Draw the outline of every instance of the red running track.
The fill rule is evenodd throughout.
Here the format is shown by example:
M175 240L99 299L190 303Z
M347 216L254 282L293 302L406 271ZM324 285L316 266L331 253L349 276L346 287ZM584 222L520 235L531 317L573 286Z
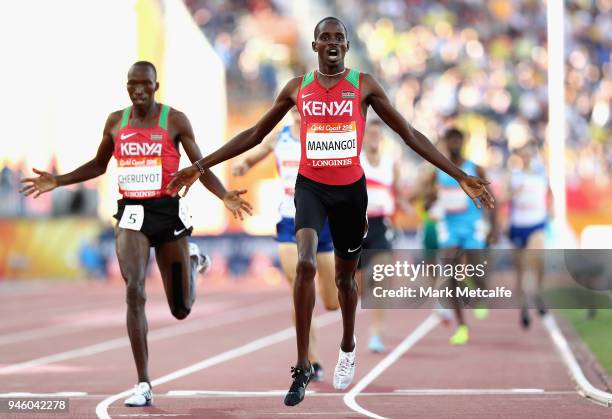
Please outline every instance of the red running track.
M330 383L340 338L340 313L325 313L318 304L316 310L319 354L326 371L326 381L311 384L306 399L298 407L288 408L281 402L290 383L290 367L295 359L295 341L292 331L290 298L286 288L221 287L205 284L190 317L182 322L171 317L159 283L149 284L147 308L149 323L150 374L154 382L155 404L146 408L125 408L120 394L135 385L136 375L125 327L124 289L120 285L84 283L22 283L17 286L6 282L0 285L0 394L19 392L38 394L71 392L69 413L52 417L93 418L106 414L114 418L137 417L217 418L228 417L268 418L273 417L365 417L360 412L368 412L374 417L572 417L601 417L610 415L610 410L583 399L577 392L545 329L536 320L528 333L518 329L518 313L508 310L495 310L485 322L470 318L472 341L465 347L452 347L447 342L452 330L439 324L428 310L392 310L387 312L386 344L391 351L403 342L413 344L384 369L379 365L390 353L370 354L367 349L370 312L359 310L357 321L357 371L352 388L363 387L350 402L345 393L334 390ZM368 373L373 378L365 387L359 383ZM25 418L25 414L11 415L0 413L0 417ZM28 417L49 417L41 414Z

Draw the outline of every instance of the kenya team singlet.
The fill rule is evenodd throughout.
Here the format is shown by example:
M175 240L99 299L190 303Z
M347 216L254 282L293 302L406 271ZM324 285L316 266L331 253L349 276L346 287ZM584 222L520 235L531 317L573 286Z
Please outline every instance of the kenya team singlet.
M301 130L300 134L301 148L300 174L316 182L332 185L346 185L358 181L364 173L360 163L359 155L361 151L365 119L361 112L360 72L347 69L343 78L331 88L325 88L318 82L316 70L304 75L297 95L296 104L301 116Z
M170 107L166 105L161 105L160 115L157 125L151 128L132 128L129 123L131 118L131 107L124 109L120 127L116 136L113 154L117 161L118 167L118 181L119 191L124 198L137 199L146 199L167 196L166 187L170 180L172 174L178 170L180 155L168 132L168 118Z

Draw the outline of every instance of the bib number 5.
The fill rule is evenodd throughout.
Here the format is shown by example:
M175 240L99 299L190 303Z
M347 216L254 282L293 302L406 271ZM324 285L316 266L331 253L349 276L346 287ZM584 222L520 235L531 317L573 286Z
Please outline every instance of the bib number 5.
M141 231L140 230L143 224L144 218L144 207L141 205L126 205L124 208L123 214L119 223L120 228L128 229L137 231Z

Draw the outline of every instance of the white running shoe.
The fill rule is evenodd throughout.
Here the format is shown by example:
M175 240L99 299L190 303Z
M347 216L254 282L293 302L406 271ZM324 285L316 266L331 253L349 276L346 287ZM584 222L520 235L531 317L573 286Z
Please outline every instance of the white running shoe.
M342 390L347 388L352 382L355 372L356 337L354 337L355 346L352 352L343 352L341 348L339 351L339 356L337 364L335 368L333 380L333 386L335 389Z
M150 406L153 401L153 394L151 388L147 382L142 382L135 386L135 390L133 395L128 398L124 401L125 406L132 407Z
M433 309L436 314L440 319L445 326L449 326L450 325L453 318L453 311L450 309L445 308L440 305L438 305Z
M211 265L211 261L210 257L206 254L202 254L197 244L190 242L189 245L189 253L190 257L197 259L197 268L196 266L197 271L203 275L206 275L210 269Z

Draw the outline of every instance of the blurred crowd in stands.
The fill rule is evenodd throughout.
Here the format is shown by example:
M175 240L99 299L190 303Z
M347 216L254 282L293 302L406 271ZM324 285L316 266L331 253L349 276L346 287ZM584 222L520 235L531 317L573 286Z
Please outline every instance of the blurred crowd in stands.
M445 0L432 2L427 0L344 0L329 8L348 24L352 43L361 43L375 75L380 80L400 111L419 129L436 139L449 121L457 122L470 132L477 159L483 164L501 169L506 166L512 150L530 139L544 145L547 120L547 96L546 3L539 0ZM612 163L612 142L608 141L611 132L612 68L610 57L612 46L612 0L567 0L566 5L566 59L568 142L568 179L595 178L600 182L608 182ZM257 39L257 20L295 22L281 13L282 2L260 0L236 0L230 1L186 0L196 20L226 64L230 91L238 92L240 100L250 96L270 101L280 81L279 73L298 74L300 56L289 51L293 41L265 34L277 25L258 25L265 32ZM289 24L282 29L293 37L295 29Z
M349 29L349 38L357 48L352 48L351 54L364 54L362 60L382 83L398 109L414 125L433 139L438 138L443 128L453 121L470 134L470 156L494 172L504 172L512 160L511 150L527 141L536 141L546 149L547 97L546 2L539 0L346 0L329 3L319 0L314 0L345 21ZM279 84L306 70L304 63L311 59L312 51L301 47L299 25L304 23L301 16L288 16L286 0L184 0L195 20L226 66L227 86L230 114L252 103L269 104L278 91ZM585 181L608 185L612 171L612 61L612 0L566 0L566 116L568 135L566 149L569 186ZM36 208L29 210L23 199L17 197L18 181L23 175L17 166L0 166L0 216L15 216L37 213ZM55 190L46 208L53 214L90 213L92 193L87 187Z
M360 37L365 42L377 72L394 95L398 108L412 121L435 138L441 121L456 114L468 124L473 121L470 131L485 132L488 146L497 148L504 155L502 162L507 162L508 151L530 139L542 144L546 136L547 112L547 84L546 17L545 2L534 0L451 1L441 2L387 0L343 3L347 10L353 10L352 21ZM612 160L612 142L608 141L611 132L612 68L610 57L612 46L612 2L608 1L566 1L566 119L568 123L568 180L584 177L608 182ZM493 161L483 160L484 164L495 165L499 152L490 150L487 154Z
M96 217L98 204L98 193L94 185L89 182L63 188L58 188L50 193L44 194L36 199L27 199L18 191L22 187L21 180L25 177L33 176L36 174L23 172L23 162L12 166L6 161L0 168L0 217L51 216L63 216L70 215ZM50 168L45 168L51 173L57 174L53 161Z
M195 20L213 46L225 65L228 88L228 98L231 106L233 102L270 101L277 92L278 84L291 75L303 71L299 66L299 51L294 50L298 40L297 21L291 17L284 15L274 1L265 0L230 0L226 1L204 0L184 0Z

